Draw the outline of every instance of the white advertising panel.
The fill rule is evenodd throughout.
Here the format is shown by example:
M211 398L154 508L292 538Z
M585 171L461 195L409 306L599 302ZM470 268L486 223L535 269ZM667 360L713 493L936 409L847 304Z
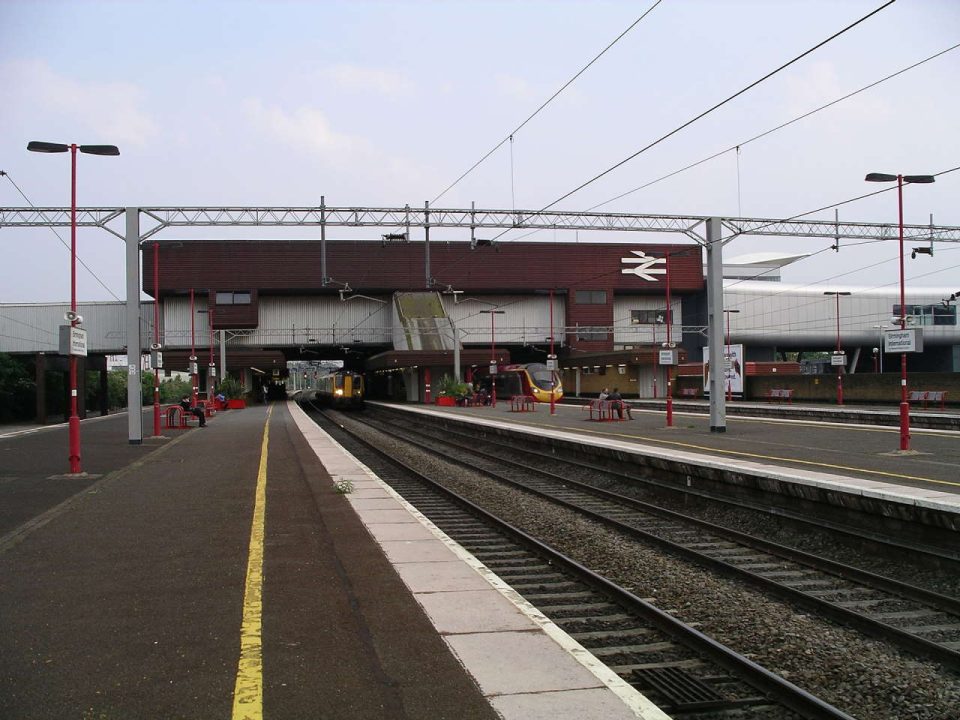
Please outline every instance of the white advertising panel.
M743 345L725 345L723 349L724 353L724 389L729 388L731 393L742 395L744 390L743 369ZM704 391L709 393L710 374L711 370L709 366L709 347L704 346L703 350L704 376Z

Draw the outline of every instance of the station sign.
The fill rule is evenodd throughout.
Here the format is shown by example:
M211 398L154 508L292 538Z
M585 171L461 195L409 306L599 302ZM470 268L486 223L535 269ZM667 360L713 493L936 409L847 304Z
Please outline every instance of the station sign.
M158 349L154 349L150 351L150 365L151 369L163 369L163 359L162 352Z
M546 362L546 366L548 370L553 371L557 371L557 362L556 355L549 355Z
M61 325L59 328L59 354L73 356L87 356L87 333L84 329L70 325Z
M674 366L678 364L678 349L661 349L659 352L659 365L665 365Z
M846 355L844 351L838 352L834 351L831 355L831 366L846 366Z
M490 375L496 375L498 372L497 363L495 362L491 362L489 366L489 371Z
M909 328L901 330L887 330L884 334L884 352L889 353L923 352L923 336L921 328Z

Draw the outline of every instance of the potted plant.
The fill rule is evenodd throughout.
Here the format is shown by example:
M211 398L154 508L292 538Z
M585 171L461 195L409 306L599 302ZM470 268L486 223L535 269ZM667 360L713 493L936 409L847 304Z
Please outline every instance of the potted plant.
M459 381L449 375L444 375L437 384L437 397L435 403L441 406L453 406L470 394L470 387L467 383Z
M225 373L223 378L220 383L218 388L224 395L227 399L227 409L242 409L246 407L246 403L244 398L245 392L242 383L228 373Z

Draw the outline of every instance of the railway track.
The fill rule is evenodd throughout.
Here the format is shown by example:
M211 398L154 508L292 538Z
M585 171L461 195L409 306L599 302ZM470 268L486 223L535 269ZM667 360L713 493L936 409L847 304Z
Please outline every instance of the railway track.
M921 658L932 660L956 671L960 670L960 600L904 582L810 554L572 479L569 472L544 470L528 461L512 460L506 447L498 446L487 437L482 445L495 447L482 450L475 438L460 436L447 428L441 433L427 432L431 427L405 423L403 427L379 425L378 430L416 444L419 448L563 506L610 527L720 573L745 581L764 591L812 612L894 645ZM565 462L551 457L554 466Z
M674 718L763 720L786 720L796 718L851 718L843 712L708 637L641 598L528 535L400 461L394 453L380 449L380 444L359 438L342 425L321 421L321 426L356 455L439 528L462 545L541 612Z

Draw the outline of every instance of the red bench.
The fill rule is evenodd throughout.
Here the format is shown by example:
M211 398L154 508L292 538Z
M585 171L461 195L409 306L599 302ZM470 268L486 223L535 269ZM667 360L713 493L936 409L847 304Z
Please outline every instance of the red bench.
M596 400L590 400L588 404L582 407L588 410L590 415L590 420L605 421L632 419L631 409L622 401L616 401L594 399Z
M515 395L510 397L511 412L531 412L535 411L535 403L532 397L524 395Z
M908 398L908 402L913 403L918 402L922 402L923 408L926 409L929 403L939 403L939 409L944 410L947 391L910 391Z
M785 400L792 404L792 398L794 393L794 389L770 389L765 394L765 398L769 401L777 400L777 402L781 403Z

